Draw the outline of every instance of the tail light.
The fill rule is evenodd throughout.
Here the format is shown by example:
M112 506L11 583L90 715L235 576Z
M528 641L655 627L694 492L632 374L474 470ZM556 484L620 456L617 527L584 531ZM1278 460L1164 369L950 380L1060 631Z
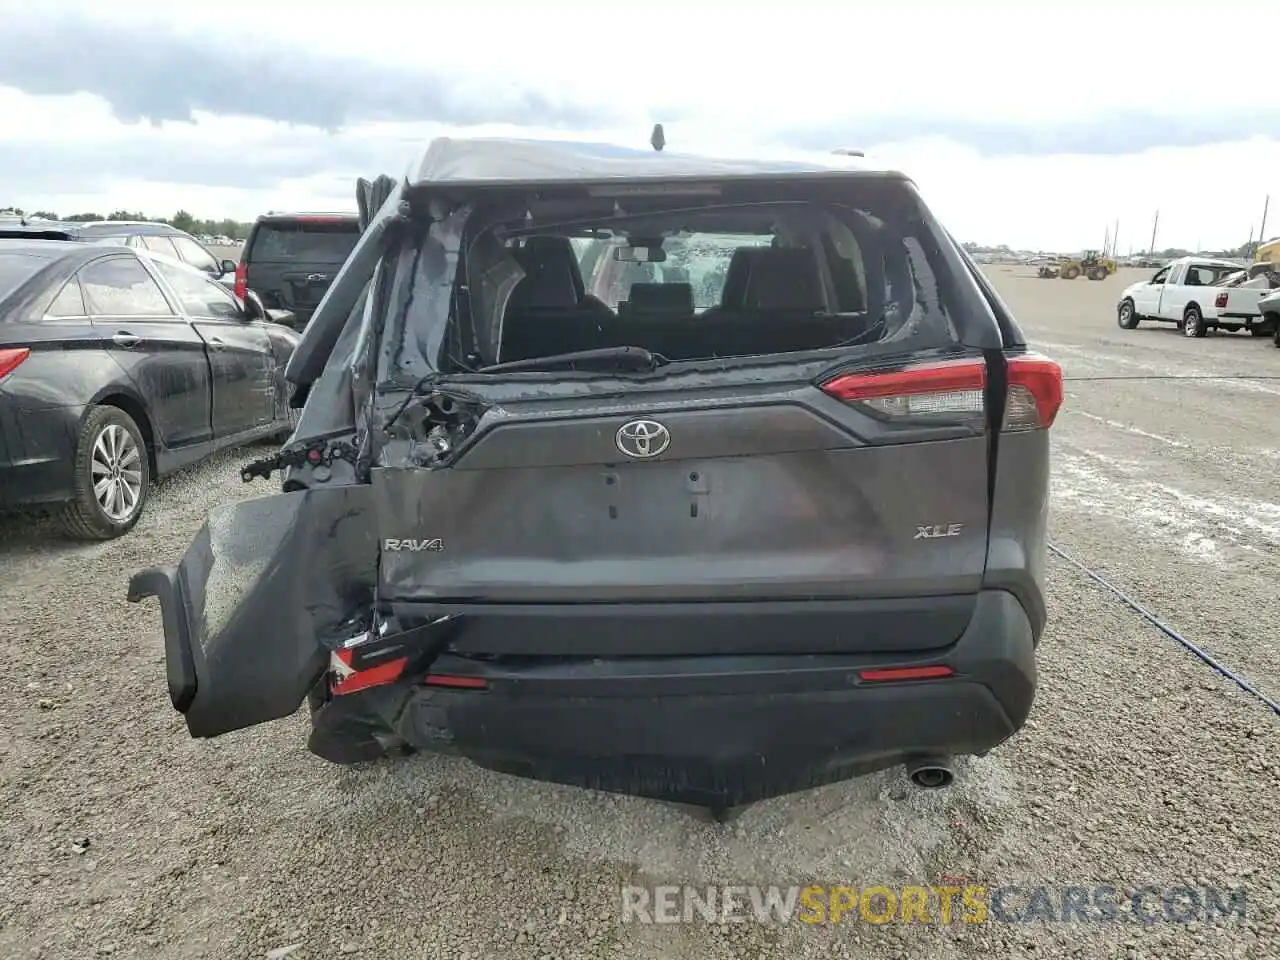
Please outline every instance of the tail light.
M981 359L963 359L911 366L900 370L851 373L839 376L822 386L823 392L845 403L858 404L892 420L909 422L915 420L981 421L985 415L986 361ZM1029 354L1008 358L1008 394L1005 407L1004 430L1045 429L1052 425L1063 399L1062 371L1057 363L1039 355Z
M1035 354L1027 354L1009 358L1007 364L1008 391L1003 427L1005 431L1047 429L1052 425L1063 403L1063 374L1060 366L1048 358Z
M0 380L14 371L30 354L29 348L0 348Z
M929 419L981 419L985 411L986 362L966 359L916 366L894 371L877 371L846 374L829 381L821 388L829 395L845 403L856 403L894 420Z
M242 300L247 296L247 265L244 261L240 261L236 268L234 282L234 295L238 298Z
M1215 297L1215 307L1219 309L1226 308L1228 301L1228 293L1224 290Z

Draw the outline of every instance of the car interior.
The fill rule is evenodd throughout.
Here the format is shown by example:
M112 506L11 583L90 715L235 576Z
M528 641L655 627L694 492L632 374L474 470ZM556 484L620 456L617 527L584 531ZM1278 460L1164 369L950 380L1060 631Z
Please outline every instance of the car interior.
M505 249L523 273L500 312L498 360L505 362L606 347L638 346L672 360L786 353L827 348L861 340L881 329L887 309L912 309L915 293L910 255L902 239L888 240L865 224L859 238L848 219L802 205L781 210L763 206L753 209L651 218L639 224L591 225L588 243L605 244L605 255L583 257L572 232L535 231L506 240ZM709 279L715 288L715 302L700 304ZM592 275L584 277L581 264L588 258L593 264ZM696 292L691 276L702 279Z

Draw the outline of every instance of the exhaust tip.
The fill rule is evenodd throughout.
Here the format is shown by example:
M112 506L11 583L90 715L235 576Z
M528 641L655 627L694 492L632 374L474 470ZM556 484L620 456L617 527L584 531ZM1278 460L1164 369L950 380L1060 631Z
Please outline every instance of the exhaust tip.
M921 789L940 789L950 786L954 781L954 773L949 762L945 760L928 760L913 763L908 766L908 775L911 782Z

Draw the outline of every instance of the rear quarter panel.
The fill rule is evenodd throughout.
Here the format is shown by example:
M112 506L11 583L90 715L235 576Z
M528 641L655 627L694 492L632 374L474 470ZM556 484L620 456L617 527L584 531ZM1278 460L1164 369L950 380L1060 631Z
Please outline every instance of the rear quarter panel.
M1045 567L1048 541L1047 532L1050 486L1050 432L1046 430L1001 433L998 440L998 455L994 478L989 540L984 587L1007 590L1017 596L1031 619L1033 634L1038 641L1047 619L1045 596Z

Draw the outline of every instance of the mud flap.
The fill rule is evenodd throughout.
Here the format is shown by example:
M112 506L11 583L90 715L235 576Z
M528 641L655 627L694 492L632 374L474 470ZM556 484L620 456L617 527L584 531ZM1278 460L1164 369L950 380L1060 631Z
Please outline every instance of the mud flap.
M293 714L329 664L329 647L351 631L351 617L370 608L377 568L377 546L373 531L370 488L362 485L282 494L225 506L213 511L177 567L141 570L130 579L128 597L132 603L154 595L161 602L169 694L175 709L183 713L192 737L212 737Z

